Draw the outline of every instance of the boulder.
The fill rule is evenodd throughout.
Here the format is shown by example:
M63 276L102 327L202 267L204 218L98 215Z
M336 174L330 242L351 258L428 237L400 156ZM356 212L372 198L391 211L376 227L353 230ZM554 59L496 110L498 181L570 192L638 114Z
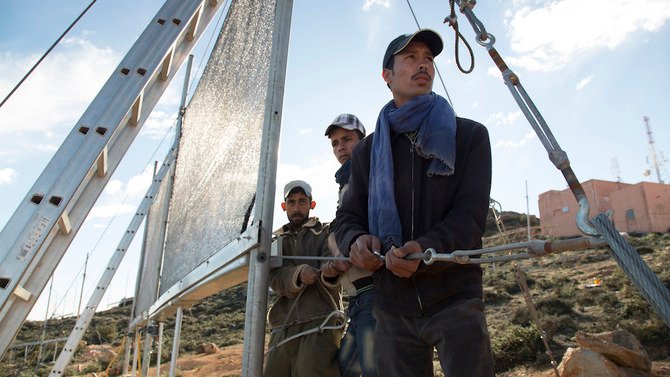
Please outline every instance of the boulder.
M568 348L558 368L559 375L562 377L628 377L624 371L623 371L614 363L598 353L586 348Z
M93 360L97 362L102 365L107 365L113 360L117 357L117 353L114 351L110 345L90 345L86 346L82 352L81 358L85 360Z
M651 361L646 351L635 337L629 332L624 329L596 334L591 334L579 331L576 333L576 342L582 347L587 348L602 355L618 365L618 366L640 370L649 373L651 370Z
M212 354L216 353L220 350L216 344L212 343L202 343L204 344L200 344L197 348L197 353Z

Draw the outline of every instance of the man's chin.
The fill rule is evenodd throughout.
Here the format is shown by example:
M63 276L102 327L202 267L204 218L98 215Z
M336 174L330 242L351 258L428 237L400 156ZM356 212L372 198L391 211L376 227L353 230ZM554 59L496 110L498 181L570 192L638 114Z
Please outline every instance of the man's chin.
M290 223L293 225L298 226L303 224L306 220L306 218L302 216L295 216L290 218Z

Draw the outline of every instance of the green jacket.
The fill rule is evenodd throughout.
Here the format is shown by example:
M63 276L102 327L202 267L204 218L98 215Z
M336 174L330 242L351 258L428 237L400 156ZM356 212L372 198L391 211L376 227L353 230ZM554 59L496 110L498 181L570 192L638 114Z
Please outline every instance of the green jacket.
M323 276L313 284L307 285L298 282L300 271L308 266L312 266L318 269L326 261L308 260L294 260L284 259L281 267L275 269L270 272L270 287L279 296L269 311L268 318L271 328L275 329L319 319L324 319L335 310L342 310L341 291L339 284L324 280ZM301 228L294 232L290 230L288 224L275 231L273 235L282 237L282 254L289 256L303 255L308 256L332 256L327 245L328 232L316 217L311 217Z

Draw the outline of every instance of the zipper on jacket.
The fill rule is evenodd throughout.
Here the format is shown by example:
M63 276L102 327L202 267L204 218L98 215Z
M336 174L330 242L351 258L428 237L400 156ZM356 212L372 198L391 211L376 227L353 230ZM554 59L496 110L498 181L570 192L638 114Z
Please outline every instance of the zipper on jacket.
M414 162L415 158L415 147L417 134L416 132L411 135L410 134L406 134L410 141L410 145L411 171L411 222L410 237L413 241L414 237L415 210L415 184L414 186L415 176ZM416 296L420 311L423 313L423 305L420 296L418 288L414 276L412 276L412 280Z

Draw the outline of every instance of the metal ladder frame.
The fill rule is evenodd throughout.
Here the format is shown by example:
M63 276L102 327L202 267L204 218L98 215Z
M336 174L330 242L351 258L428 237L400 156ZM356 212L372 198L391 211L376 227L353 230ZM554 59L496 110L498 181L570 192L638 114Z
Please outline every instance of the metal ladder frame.
M95 202L145 121L189 53L223 2L218 0L167 0L115 70L79 120L0 233L0 355L5 353Z

